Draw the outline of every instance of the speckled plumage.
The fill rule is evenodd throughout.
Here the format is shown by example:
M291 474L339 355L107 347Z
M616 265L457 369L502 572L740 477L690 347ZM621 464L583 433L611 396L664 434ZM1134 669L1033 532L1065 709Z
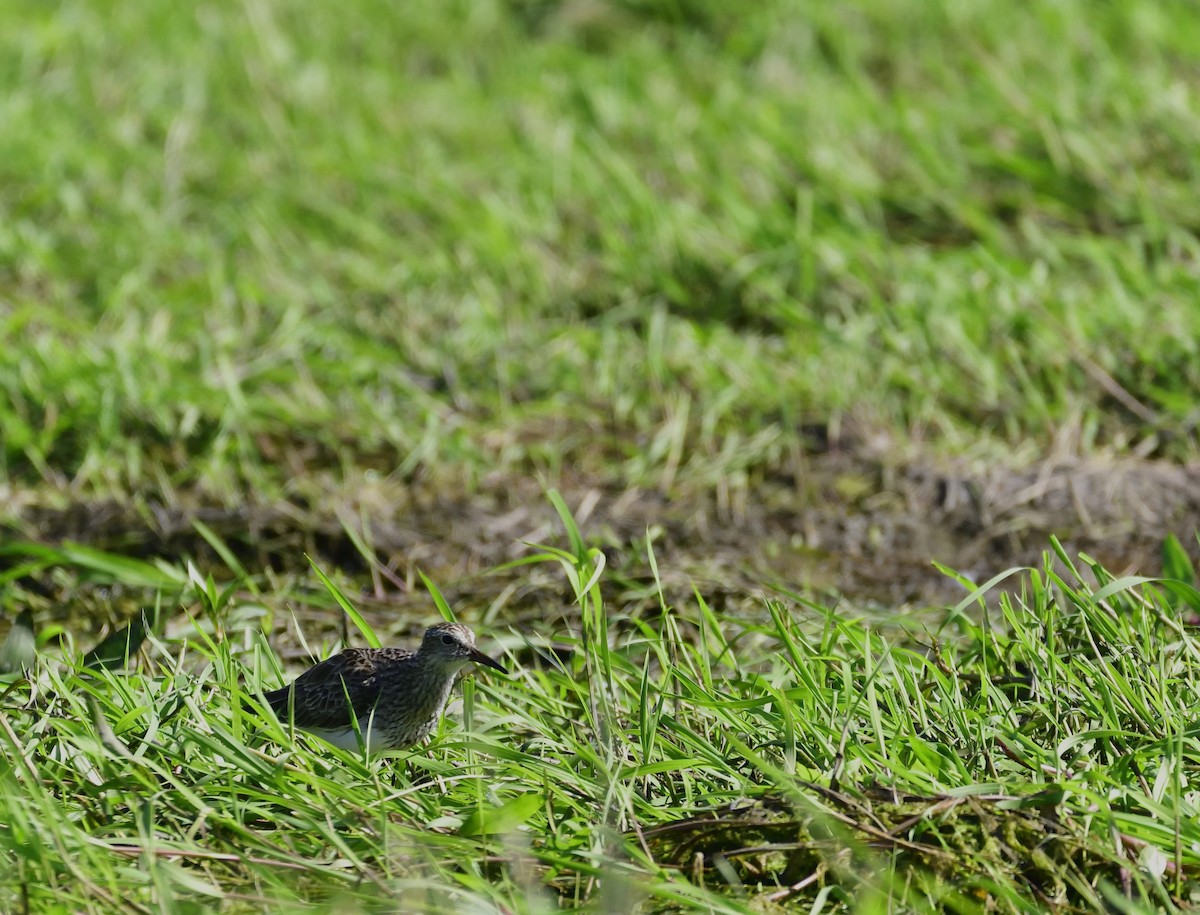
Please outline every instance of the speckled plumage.
M469 664L480 663L504 672L503 666L475 648L475 636L467 626L444 622L426 630L421 646L417 651L399 648L347 649L309 669L288 686L263 694L278 718L344 749L359 749L361 739L372 753L406 748L424 739L433 731L446 704L458 672ZM359 733L355 732L350 712L358 721Z

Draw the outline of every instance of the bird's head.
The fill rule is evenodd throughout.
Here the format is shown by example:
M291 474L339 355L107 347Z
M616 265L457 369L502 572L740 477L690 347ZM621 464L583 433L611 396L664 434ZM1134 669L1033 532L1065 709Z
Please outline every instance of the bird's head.
M472 663L485 665L501 672L506 672L502 665L475 647L475 636L471 629L463 625L455 623L441 623L426 630L419 653L455 670Z

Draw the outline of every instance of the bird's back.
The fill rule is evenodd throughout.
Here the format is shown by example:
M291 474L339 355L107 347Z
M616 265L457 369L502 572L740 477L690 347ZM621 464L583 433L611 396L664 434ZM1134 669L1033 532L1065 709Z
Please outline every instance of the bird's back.
M423 739L431 733L448 698L454 677L441 674L412 651L396 648L347 649L308 670L288 686L263 694L280 720L317 735L343 749L357 749L362 738L372 750L404 748Z
M351 717L362 718L371 714L378 704L385 685L392 688L396 681L410 679L415 656L414 652L397 648L366 649L350 648L318 664L297 678L292 684L263 695L281 721L293 721L297 727L308 729L351 727Z

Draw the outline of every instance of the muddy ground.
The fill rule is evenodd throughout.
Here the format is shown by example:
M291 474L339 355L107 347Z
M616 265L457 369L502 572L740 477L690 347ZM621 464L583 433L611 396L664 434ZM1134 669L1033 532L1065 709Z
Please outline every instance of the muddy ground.
M645 543L649 530L665 588L671 600L688 600L693 583L715 608L734 611L776 588L811 597L827 605L837 602L880 610L945 606L961 599L966 591L931 565L934 558L980 582L1011 566L1038 564L1052 534L1061 538L1069 553L1086 552L1115 574L1158 574L1163 538L1174 533L1196 561L1200 511L1200 468L1135 460L1069 459L1014 470L928 462L893 463L863 454L827 453L805 459L794 471L746 485L672 496L579 478L556 481L586 538L605 549L609 564L606 586L618 606L653 600ZM430 616L429 601L415 578L418 567L438 583L454 605L479 608L491 620L511 624L566 609L572 598L557 568L525 566L489 574L491 568L531 553L530 542L566 546L563 529L537 480L526 478L485 478L472 493L423 482L401 484L379 476L333 483L310 499L234 510L97 503L51 509L30 505L10 514L9 535L51 542L73 540L128 554L215 563L216 556L192 526L198 518L223 537L249 571L301 569L307 552L361 581L363 610L386 630L412 629ZM372 572L346 528L365 534L382 563Z

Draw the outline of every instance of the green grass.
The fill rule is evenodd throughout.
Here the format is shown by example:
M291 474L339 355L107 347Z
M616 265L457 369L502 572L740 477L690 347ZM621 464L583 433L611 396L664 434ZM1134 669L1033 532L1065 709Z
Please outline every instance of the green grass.
M605 602L604 554L589 547L565 514L572 546L529 555L560 567L577 599L575 623L520 631L482 630L482 643L502 654L512 675L472 679L432 745L398 759L369 760L334 749L242 708L242 700L284 677L261 627L272 600L160 566L166 578L145 591L151 573L120 557L75 556L74 568L145 593L162 616L129 665L89 663L68 635L59 652L46 645L26 677L8 677L0 723L0 849L7 860L0 908L48 912L165 911L554 911L561 905L601 911L773 911L774 907L852 911L1162 910L1195 898L1200 829L1192 783L1200 774L1195 708L1200 682L1200 644L1184 621L1200 608L1200 592L1182 580L1114 579L1095 563L1050 552L1042 568L1010 570L1008 594L988 583L969 594L936 631L874 625L786 595L764 601L756 618L731 618L713 610L698 591L691 602L626 612ZM1168 558L1180 577L1192 575L1180 550ZM36 561L56 565L67 558L31 551Z
M1198 891L1195 573L1179 541L1167 540L1164 581L1120 578L1060 547L948 610L874 608L743 585L751 568L795 588L814 565L883 567L879 519L904 498L875 492L874 467L808 474L807 456L829 447L893 465L952 456L994 464L1079 454L1196 461L1200 351L1197 213L1199 19L1181 2L867 0L853 5L771 0L741 8L708 0L350 0L336 5L274 0L195 6L61 0L0 8L0 527L45 542L0 544L0 609L15 620L0 663L18 669L0 684L0 909L7 911L626 911L1165 910L1194 904ZM335 646L329 632L392 643L410 622L422 563L514 673L471 681L432 747L398 761L360 760L264 721L241 703ZM592 496L641 492L646 534L577 528L561 499L567 548L542 547L485 582L470 540L526 536L498 517L541 483ZM836 556L804 512L814 504L867 530ZM688 541L691 594L649 549ZM373 532L417 518L437 529L391 538L376 557ZM1020 517L993 530L982 512L945 536L978 526L998 550ZM140 519L162 542L107 527L108 518ZM746 502L782 478L739 528ZM1126 518L1102 546L1121 554ZM69 529L107 549L60 542Z
M1032 459L1054 445L1195 458L1199 328L1194 193L1200 122L1192 63L1200 49L1200 24L1170 3L986 2L959 9L912 0L840 6L780 0L735 15L717 3L610 0L311 4L262 0L179 13L147 3L10 4L0 16L0 328L15 345L0 349L0 473L19 490L230 504L322 492L369 469L472 486L490 472L557 475L566 465L599 478L705 489L772 471L793 458L799 427L860 421L905 448Z

